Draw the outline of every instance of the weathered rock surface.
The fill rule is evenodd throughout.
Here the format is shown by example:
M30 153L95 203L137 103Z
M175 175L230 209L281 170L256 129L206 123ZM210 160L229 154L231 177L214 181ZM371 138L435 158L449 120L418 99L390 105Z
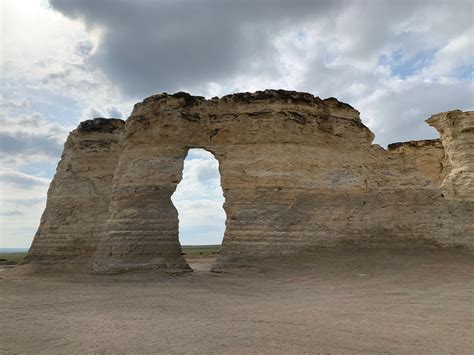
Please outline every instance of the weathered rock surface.
M474 111L467 112L457 111L444 112L434 115L425 122L434 127L439 131L447 156L452 167L449 173L442 183L441 188L449 197L470 200L474 200Z
M443 195L438 185L447 170L440 167L445 152L438 143L419 143L400 145L387 151L372 143L374 136L362 123L357 110L333 98L322 100L310 94L268 89L261 92L236 94L208 100L184 93L154 95L136 105L125 125L120 121L113 121L114 130L104 121L97 121L97 130L94 122L83 123L69 138L64 153L48 195L48 204L27 260L47 263L78 261L93 268L97 272L114 272L149 269L181 271L190 269L180 254L177 212L170 199L182 176L183 162L189 148L199 147L211 151L219 161L227 218L224 242L214 270L244 263L264 263L274 257L310 253L318 248L342 245L363 247L378 246L410 247L424 245L472 247L474 238L471 218L474 213L474 203L468 198L451 199ZM458 167L451 157L453 169Z
M64 147L64 151L49 189L46 208L41 219L40 225L28 254L23 262L54 263L64 262L82 264L90 263L96 252L98 243L103 235L105 223L107 219L112 187L112 182L119 154L118 142L125 121L114 119L96 118L81 123L77 129L70 133Z
M388 151L393 154L398 154L404 160L403 164L410 166L422 172L426 179L435 185L439 187L451 169L450 161L445 152L445 151L440 139L433 139L431 140L412 141L395 143L388 145Z

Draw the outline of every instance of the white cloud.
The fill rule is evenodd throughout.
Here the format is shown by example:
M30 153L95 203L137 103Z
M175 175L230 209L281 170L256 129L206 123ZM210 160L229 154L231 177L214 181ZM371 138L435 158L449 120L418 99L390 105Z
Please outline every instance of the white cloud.
M26 188L40 186L48 186L50 181L48 179L35 176L15 171L9 171L11 172L5 171L7 172L0 172L0 182L1 182L8 186L9 185L15 187Z
M49 179L39 177L15 171L7 171L0 172L0 248L19 247L29 247L38 226L41 214L44 209L46 201L46 193L49 183Z
M0 165L11 168L17 167L29 163L44 161L57 160L60 156L68 131L61 126L57 124L50 122L39 113L33 113L12 117L7 117L0 113Z
M0 107L6 109L25 109L29 107L29 104L27 100L23 99L24 100L17 100L19 101L11 100L1 100L0 103Z
M226 216L222 207L224 199L220 182L220 175L218 169L218 162L212 154L202 149L191 149L184 163L183 177L172 197L173 203L178 210L180 225L180 240L182 244L219 244L222 240L224 232Z
M186 245L209 244L220 244L223 238L225 227L226 215L222 207L222 202L208 199L201 200L183 201L174 202L179 214L179 235L181 244Z
M218 169L218 162L212 154L202 149L191 149L189 154L184 163L183 177L176 190L173 196L173 202L206 199L223 202L223 198L222 189L220 185L220 175Z
M422 70L423 77L427 80L455 81L452 77L456 77L457 73L456 70L464 66L470 66L472 71L474 55L474 31L471 29L455 37L444 46L439 49L436 53L431 64Z
M114 84L111 83L100 68L87 65L85 61L94 52L99 40L99 31L88 29L80 22L71 20L60 13L51 9L47 1L35 0L3 0L2 5L2 59L1 63L3 92L5 102L13 102L23 100L29 96L36 102L57 100L58 96L70 99L75 103L80 114L68 119L76 125L79 120L90 119L89 114L96 112L107 113L114 107L113 115L129 116L134 98L124 98Z

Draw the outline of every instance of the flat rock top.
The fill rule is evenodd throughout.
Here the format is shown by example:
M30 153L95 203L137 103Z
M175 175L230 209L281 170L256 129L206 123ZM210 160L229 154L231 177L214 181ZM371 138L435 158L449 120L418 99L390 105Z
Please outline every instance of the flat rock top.
M388 145L388 150L395 150L401 147L411 147L415 148L426 147L442 147L442 144L440 139L429 139L427 140L419 140L413 141L399 142L393 143Z
M293 91L268 89L263 91L236 93L224 96L220 98L216 97L209 99L207 99L201 96L194 96L184 92L178 92L174 94L170 94L164 93L150 96L137 105L145 104L150 102L172 98L184 99L185 103L185 107L196 106L206 102L220 102L247 103L253 103L265 101L270 102L283 102L297 104L301 104L337 107L343 109L354 109L351 105L341 102L333 97L328 98L323 100L309 93Z

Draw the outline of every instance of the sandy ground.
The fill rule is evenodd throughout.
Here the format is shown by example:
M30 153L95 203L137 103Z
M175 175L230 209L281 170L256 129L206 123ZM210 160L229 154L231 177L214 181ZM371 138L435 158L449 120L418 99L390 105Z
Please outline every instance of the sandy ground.
M296 266L282 263L273 270L226 274L212 274L208 272L212 259L191 259L195 273L184 276L168 276L149 274L112 276L64 275L20 276L18 268L0 272L0 353L68 354L83 353L238 353L412 353L469 354L474 352L473 313L473 256L454 251L395 252L394 251L331 251L319 252L311 262L303 261Z

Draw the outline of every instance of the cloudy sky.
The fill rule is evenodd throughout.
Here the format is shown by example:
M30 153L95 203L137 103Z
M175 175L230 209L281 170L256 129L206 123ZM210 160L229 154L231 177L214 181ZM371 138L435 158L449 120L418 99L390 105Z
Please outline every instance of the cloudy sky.
M151 94L181 90L208 97L236 92L273 88L306 91L323 98L333 96L354 106L361 112L362 121L376 133L376 143L386 146L389 142L438 137L436 132L423 122L430 114L453 109L473 109L474 17L473 1L450 0L331 0L50 0L1 0L1 37L0 149L1 223L0 247L29 247L45 203L47 187L53 175L67 134L82 120L98 116L124 118L128 116L134 103ZM173 198L180 212L182 243L201 244L221 242L225 219L216 161L206 151L191 152L186 162L183 181Z

